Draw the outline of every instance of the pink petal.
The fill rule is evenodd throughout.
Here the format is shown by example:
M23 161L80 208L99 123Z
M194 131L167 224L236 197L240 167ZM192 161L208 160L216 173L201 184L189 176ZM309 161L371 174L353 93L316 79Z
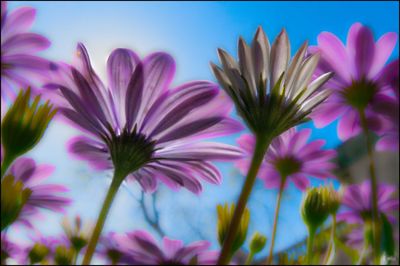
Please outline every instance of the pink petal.
M395 46L396 46L397 40L397 34L394 32L389 32L384 35L377 41L376 46L374 58L371 68L369 72L368 77L372 79L373 78L379 73L384 66L387 61L392 53Z
M36 15L36 11L34 8L26 7L22 7L17 9L16 9L7 15L5 22L4 20L4 25L2 25L2 34L4 37L8 36L12 36L19 33L27 31L32 25L34 21Z
M328 32L324 32L318 35L318 46L321 52L321 56L330 64L330 66L339 77L346 82L349 83L351 82L351 73L349 67L349 59L345 48L343 44L336 36Z

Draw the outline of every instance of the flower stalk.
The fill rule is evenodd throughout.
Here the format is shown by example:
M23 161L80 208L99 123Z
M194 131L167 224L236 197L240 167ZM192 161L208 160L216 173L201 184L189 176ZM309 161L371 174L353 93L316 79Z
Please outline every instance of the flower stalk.
M316 228L312 226L309 226L309 237L307 243L307 251L306 260L306 264L311 265L312 261L312 252L313 246L316 230Z
M324 265L330 265L331 263L331 259L332 250L334 249L336 234L336 227L337 223L336 218L336 214L332 214L332 223L331 234L331 238L329 244L329 245L326 256L324 260Z
M227 235L223 244L219 259L217 265L224 265L228 264L230 259L230 255L233 243L239 228L240 222L248 200L252 190L258 171L271 141L270 139L263 137L257 137L256 143L251 163L250 168L246 177L245 182L238 200L236 206L233 217Z
M380 244L381 242L379 221L378 202L378 189L377 180L373 155L373 149L368 127L366 116L364 110L360 110L359 114L360 116L361 124L366 141L368 155L369 161L369 171L371 183L372 199L372 227L373 237L374 241L372 242L373 248L373 255L375 264L379 264L380 258Z
M283 177L281 181L281 183L278 194L274 217L274 221L272 235L271 242L268 259L267 260L267 265L269 265L272 263L273 257L273 252L277 227L279 212L280 208L281 200L285 185L286 181L286 177Z
M84 258L81 265L89 265L92 258L100 236L102 231L108 214L113 201L117 193L119 188L126 176L122 175L116 170L111 184L103 204L98 218L87 248Z

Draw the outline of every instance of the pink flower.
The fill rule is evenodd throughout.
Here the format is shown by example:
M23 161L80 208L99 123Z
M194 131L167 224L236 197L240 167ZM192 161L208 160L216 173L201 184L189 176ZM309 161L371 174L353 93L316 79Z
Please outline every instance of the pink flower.
M387 93L392 84L393 79L398 79L398 70L397 74L390 65L385 65L391 54L397 42L397 34L393 32L387 33L376 42L370 29L359 23L354 23L350 29L348 34L346 47L334 34L327 32L321 33L318 37L318 46L310 47L309 52L314 53L319 52L322 56L314 76L316 76L327 71L335 71L335 76L326 83L325 87L333 89L333 93L324 104L321 105L312 116L314 122L317 127L323 127L338 118L340 119L338 126L338 135L341 140L346 140L357 135L361 132L360 112L365 112L366 117L369 129L378 133L384 131L388 126L386 120L377 112L371 107L376 103L385 103L389 101Z
M185 246L181 240L174 240L164 237L162 241L162 245L158 245L154 238L151 235L144 231L139 230L120 237L119 235L118 240L122 251L131 258L130 264L139 265L188 265L191 260L196 260L198 265L215 265L218 256L218 252L210 251L208 250L210 243L206 241L197 241Z
M321 149L325 142L324 140L317 140L307 143L311 133L311 129L304 129L297 132L294 127L273 140L265 156L259 172L258 178L264 180L266 188L279 188L282 178L292 181L296 187L303 191L309 186L309 181L308 176L320 178L325 178L332 176L331 171L336 165L329 160L334 158L337 153L333 150L323 150ZM255 143L255 138L251 135L243 135L237 140L246 155L243 159L237 161L236 165L243 175L247 173L251 160L251 155L253 151Z

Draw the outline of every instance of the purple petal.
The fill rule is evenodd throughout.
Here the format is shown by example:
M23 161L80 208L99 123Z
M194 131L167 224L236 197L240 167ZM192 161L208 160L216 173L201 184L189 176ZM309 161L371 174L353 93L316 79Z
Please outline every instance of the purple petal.
M87 160L93 168L97 170L101 170L110 169L112 166L112 164L109 158L110 158L107 147L102 143L86 137L82 136L72 138L67 144L67 150L79 159Z
M353 111L348 111L347 114L343 115L338 125L338 135L341 140L344 141L357 135L361 132L361 128L359 122L359 118L357 112Z
M139 109L140 108L143 91L144 77L143 70L143 66L140 62L136 67L132 75L127 88L125 102L126 124L127 128L130 129L134 126Z
M367 76L371 68L374 59L375 53L375 45L373 35L370 29L366 27L362 27L359 31L357 36L355 45L356 45L355 55L356 79L360 79Z
M183 243L181 240L177 240L169 239L168 237L164 237L163 240L164 253L168 259L173 259L178 251L183 247Z
M15 54L28 53L34 53L45 49L50 46L50 41L46 38L38 34L32 33L25 33L21 34L15 35L5 41L2 46L3 55Z
M27 31L32 25L34 21L36 14L36 10L30 7L22 7L17 9L16 9L7 15L7 17L4 22L4 27L3 24L3 20L2 23L2 35L5 36L12 36L19 33Z
M397 34L394 32L389 32L384 35L377 41L376 46L374 57L374 59L370 70L368 76L370 78L374 78L381 70L382 69L392 53L395 46L396 46L397 40Z
M349 84L351 81L351 73L349 67L349 60L346 49L343 44L336 36L328 32L324 32L318 35L318 46L321 52L321 55L326 61L334 71L342 80Z
M159 157L167 159L182 161L197 160L220 160L224 161L237 159L242 157L241 151L235 147L230 145L220 143L208 142L202 142L200 143L186 144L180 145L175 146L174 149L163 149L156 152L155 157Z
M138 117L140 126L143 120L148 110L163 93L167 91L174 75L175 71L175 63L173 58L169 54L158 52L159 53L154 53L148 56L143 60L144 70L145 79L140 114Z

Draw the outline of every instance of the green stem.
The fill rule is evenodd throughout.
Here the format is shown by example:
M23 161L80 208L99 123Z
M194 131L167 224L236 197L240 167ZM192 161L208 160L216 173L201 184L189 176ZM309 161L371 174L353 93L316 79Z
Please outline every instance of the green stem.
M378 200L378 192L377 194L378 187L373 155L373 149L368 127L366 116L364 111L360 111L360 118L362 127L366 140L367 149L369 160L369 170L371 182L372 194L372 210L373 232L373 249L374 263L379 265L380 257L379 259L380 253L380 230L379 223Z
M309 227L309 236L307 244L307 249L306 264L311 265L312 261L312 252L314 240L315 236L316 228Z
M331 237L328 249L324 262L325 265L328 265L333 248L335 244L336 224L336 214L332 214L332 222Z
M250 251L248 256L247 257L246 262L245 260L245 265L250 265L252 261L254 256L253 252Z
M286 180L286 177L282 177L281 183L280 185L279 192L277 197L277 201L275 210L273 228L271 242L268 259L267 260L267 265L269 265L272 263L273 257L273 252L276 234L277 228L278 219L279 215L281 200L285 184Z
M15 156L9 156L7 152L5 152L4 159L1 166L1 178L3 178L6 172L10 166L17 157Z
M369 245L368 246L368 242L365 238L363 248L360 254L359 260L358 261L356 265L362 265Z
M121 184L125 177L120 175L116 171L113 178L112 182L108 191L101 210L95 227L90 240L83 260L82 265L89 265L96 247L106 219L110 209L112 203L116 195Z
M231 252L233 243L239 228L240 222L247 202L250 195L260 166L270 143L269 139L257 137L256 139L256 143L252 160L247 176L235 209L234 213L227 235L223 244L219 259L217 265L224 265L228 264L231 256Z

